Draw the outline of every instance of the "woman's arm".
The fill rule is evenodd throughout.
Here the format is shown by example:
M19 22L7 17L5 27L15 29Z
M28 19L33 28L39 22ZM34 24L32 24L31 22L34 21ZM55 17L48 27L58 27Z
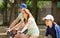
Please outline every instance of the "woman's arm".
M21 33L23 33L27 28L31 22L32 21L28 21L24 28L22 29Z

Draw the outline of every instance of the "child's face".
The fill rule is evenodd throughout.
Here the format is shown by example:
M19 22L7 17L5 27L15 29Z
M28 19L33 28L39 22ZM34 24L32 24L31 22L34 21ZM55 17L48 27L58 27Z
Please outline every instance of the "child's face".
M52 24L52 20L48 19L48 21L46 18L45 23L47 26L48 26Z

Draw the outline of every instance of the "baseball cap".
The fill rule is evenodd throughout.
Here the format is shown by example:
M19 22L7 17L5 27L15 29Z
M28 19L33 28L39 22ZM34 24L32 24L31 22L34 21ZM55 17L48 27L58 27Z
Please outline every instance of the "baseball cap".
M18 7L23 8L27 8L27 5L23 3Z
M51 15L47 15L47 16L43 18L43 22L45 19L52 19L50 20L54 21L54 17Z

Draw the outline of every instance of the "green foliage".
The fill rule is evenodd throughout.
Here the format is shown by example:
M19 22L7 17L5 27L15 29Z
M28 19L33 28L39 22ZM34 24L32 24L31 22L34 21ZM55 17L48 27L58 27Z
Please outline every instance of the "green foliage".
M32 7L33 5L33 1L31 0L26 0L26 3L28 7Z
M2 4L5 2L0 2L0 13L2 14L3 13L3 9L4 5Z
M49 2L47 1L38 1L37 5L39 9L40 8L44 8L44 6L49 5Z
M3 2L0 2L0 9L3 8Z
M10 4L8 2L7 7L7 9L10 10L11 8Z
M60 2L57 2L57 8L60 8Z
M33 11L33 4L34 4L32 0L26 0L26 2L27 6L30 11Z

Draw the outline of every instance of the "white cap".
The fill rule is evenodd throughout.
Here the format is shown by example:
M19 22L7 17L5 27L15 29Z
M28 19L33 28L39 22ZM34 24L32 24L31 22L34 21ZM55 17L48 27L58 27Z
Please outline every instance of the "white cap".
M54 21L54 17L51 15L47 15L47 16L43 18L43 20L48 19L52 19L50 20Z

